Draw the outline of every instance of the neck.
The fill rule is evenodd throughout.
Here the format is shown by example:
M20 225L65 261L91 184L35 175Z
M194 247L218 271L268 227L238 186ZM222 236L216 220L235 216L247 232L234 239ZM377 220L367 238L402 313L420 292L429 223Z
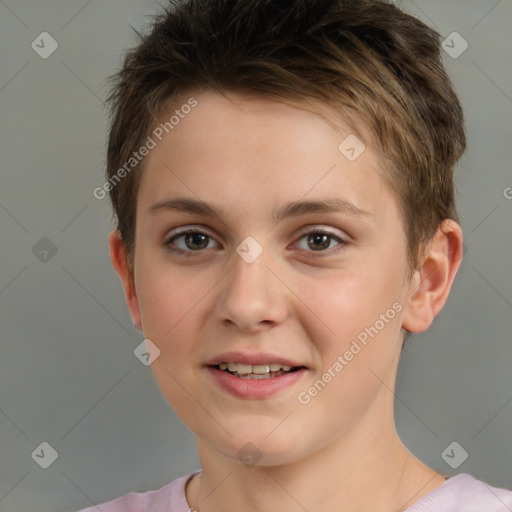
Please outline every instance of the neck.
M443 483L446 479L423 464L408 451L397 436L392 419L383 422L379 423L371 421L358 425L341 438L306 457L281 466L256 466L249 468L236 461L221 456L199 438L197 442L202 471L186 488L187 502L198 512L218 512L226 510L250 510L254 512L263 512L272 509L290 512L308 510L337 511L341 509L356 512L400 512Z

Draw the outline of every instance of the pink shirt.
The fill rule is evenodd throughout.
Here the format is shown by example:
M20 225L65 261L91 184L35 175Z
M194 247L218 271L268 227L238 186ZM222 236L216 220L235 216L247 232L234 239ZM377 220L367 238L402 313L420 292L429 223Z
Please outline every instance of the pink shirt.
M479 480L468 474L460 474L450 478L441 485L409 507L405 512L512 512L512 491L493 487ZM185 495L185 486L187 482L196 472L179 478L157 490L141 493L131 492L121 497L97 506L84 509L78 512L188 512L189 508Z

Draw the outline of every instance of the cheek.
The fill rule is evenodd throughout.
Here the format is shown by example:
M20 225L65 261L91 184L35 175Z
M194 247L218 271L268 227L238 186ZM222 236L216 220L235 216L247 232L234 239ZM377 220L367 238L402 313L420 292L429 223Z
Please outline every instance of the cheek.
M149 339L152 335L155 339L166 342L180 326L187 317L194 314L194 309L198 304L208 288L204 286L198 286L198 276L189 276L180 268L171 266L167 263L154 257L146 257L142 250L139 259L139 266L137 292L145 334Z
M324 339L322 346L318 346L321 358L321 364L301 390L302 394L297 397L302 413L301 418L305 429L316 430L322 428L326 439L333 439L349 429L365 415L375 402L377 395L382 391L387 394L383 381L391 389L393 385L393 380L400 339L400 304L395 302L395 309L392 304L382 310L384 317L359 311L348 306L337 315L336 334ZM394 394L390 393L387 401L392 398ZM331 418L327 425L324 418ZM381 311L378 307L373 311Z
M192 373L195 369L192 364L197 353L195 346L194 326L198 324L197 316L201 306L201 298L204 294L204 288L195 286L186 278L177 272L161 269L156 265L146 265L140 275L138 294L144 332L144 336L158 347L160 354L152 364L152 369L158 384L166 398L173 407L183 399L183 390L180 384L191 382L193 378Z
M396 334L400 329L399 321L396 310L392 305L399 300L401 295L401 290L396 284L399 280L390 272L376 272L371 270L372 266L369 263L356 270L341 270L321 279L317 276L294 285L300 297L308 297L304 302L308 309L311 320L307 322L312 326L316 325L316 336L311 332L311 339L319 341L321 349L344 350L360 333L363 339L365 329L372 327L377 321L379 330L386 334L391 330ZM385 330L380 320L381 315L385 315Z
M301 289L301 293L308 297L308 305L317 316L310 316L309 324L311 329L308 335L314 342L318 354L317 365L307 386L314 386L310 394L305 386L305 402L309 396L320 410L325 406L337 409L341 416L363 413L375 396L382 384L379 378L386 379L390 369L394 368L395 360L401 341L401 311L399 279L394 275L392 266L372 266L368 261L358 269L353 271L339 272L338 277L321 281L314 279ZM387 268L387 272L377 270ZM309 322L302 321L303 326ZM314 422L313 418L305 420Z
M166 401L185 424L191 425L198 421L197 414L201 412L190 406L191 395L197 395L193 385L196 378L193 362L197 352L194 343L194 325L197 330L197 316L201 304L200 300L204 293L204 287L201 294L196 286L177 272L159 271L157 265L148 265L140 275L141 286L138 292L145 338L149 339L160 349L160 354L151 365L153 375Z

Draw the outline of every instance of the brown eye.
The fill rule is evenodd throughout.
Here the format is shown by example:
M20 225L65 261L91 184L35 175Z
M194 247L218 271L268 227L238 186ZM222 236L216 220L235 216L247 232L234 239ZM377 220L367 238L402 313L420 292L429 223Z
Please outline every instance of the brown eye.
M201 233L190 233L186 234L184 240L187 247L193 250L206 248L208 245L208 241L209 237Z
M211 242L213 242L213 238L207 234L196 230L188 230L190 231L183 232L170 238L165 244L171 251L186 252L198 252L205 249L211 248Z
M318 229L313 231L308 232L301 236L297 245L299 249L311 252L324 253L328 254L332 252L335 252L343 247L347 243L342 239L327 231ZM301 242L305 239L305 243ZM334 249L331 252L330 249Z
M319 250L323 250L329 247L331 240L331 236L327 234L314 233L307 236L307 243L309 247L316 251Z

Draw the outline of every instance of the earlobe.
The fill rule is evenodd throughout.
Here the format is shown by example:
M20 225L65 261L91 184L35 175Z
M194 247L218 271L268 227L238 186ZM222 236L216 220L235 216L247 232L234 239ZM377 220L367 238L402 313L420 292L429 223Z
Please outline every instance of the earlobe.
M421 332L427 329L446 302L452 285L462 259L462 230L457 222L447 219L441 224L425 252L422 263L415 273L410 283L410 291L403 318L402 327L411 332Z
M120 279L122 284L126 302L134 325L137 329L141 330L142 326L140 310L132 271L128 264L125 245L118 230L113 230L108 237L110 256L111 262Z

